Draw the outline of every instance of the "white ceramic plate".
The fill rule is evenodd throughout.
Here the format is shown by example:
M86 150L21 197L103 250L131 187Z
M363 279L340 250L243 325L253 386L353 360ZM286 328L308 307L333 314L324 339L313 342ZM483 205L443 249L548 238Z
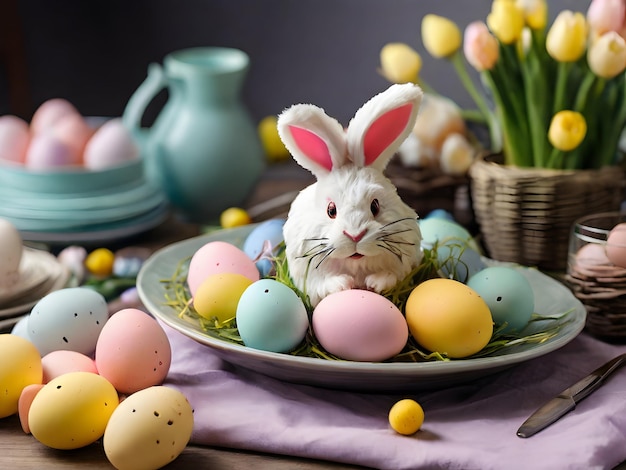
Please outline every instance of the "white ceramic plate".
M47 252L25 247L20 272L20 283L11 290L11 295L6 295L0 303L0 319L10 318L24 313L31 309L39 300L49 293L64 287L68 282L70 275L69 270L58 261L55 256Z
M543 316L557 315L571 310L568 323L563 326L555 337L541 344L529 344L512 347L508 350L501 350L489 357L441 362L399 363L366 363L346 361L333 361L261 351L227 342L209 335L196 323L179 318L177 311L164 305L164 289L162 280L171 278L177 265L180 261L193 255L198 248L211 241L222 240L241 246L253 226L219 231L173 244L155 253L143 266L137 280L138 293L148 310L165 323L187 336L211 348L213 352L229 363L285 381L330 388L369 391L391 392L440 388L468 381L500 371L522 362L542 356L560 348L576 337L582 330L585 324L586 312L583 306L564 285L534 269L518 267L530 282L535 293L535 311Z

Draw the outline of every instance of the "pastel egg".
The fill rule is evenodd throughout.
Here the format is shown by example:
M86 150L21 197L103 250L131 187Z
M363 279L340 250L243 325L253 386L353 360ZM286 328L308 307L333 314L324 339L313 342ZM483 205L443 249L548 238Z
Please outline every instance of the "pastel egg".
M23 389L18 401L18 415L22 429L26 434L30 434L30 427L28 421L28 414L33 401L35 397L38 393L44 386L44 384L30 384Z
M594 243L590 243L581 247L575 255L575 260L576 264L583 267L604 266L610 265L611 261L607 257L605 247L606 246Z
M18 412L18 403L20 395L25 387L32 384L41 384L43 375L40 355L35 346L29 341L19 336L11 334L0 334L0 380L1 397L0 402L0 418L10 416Z
M139 149L132 137L129 131L124 125L121 118L114 118L104 123L93 135L88 141L84 151L84 163L86 167L93 170L97 170L106 168L121 164L135 159L139 157Z
M78 162L83 163L83 156L87 143L94 134L95 130L89 126L81 114L70 114L59 119L54 126L49 132L53 134L56 138L72 150L78 157Z
M69 146L55 135L48 133L34 135L28 148L25 159L25 163L28 168L34 170L43 170L60 169L58 167L75 166L80 164L80 156L73 148Z
M287 352L293 350L304 338L309 326L307 311L302 301L294 291L286 285L273 279L262 279L251 284L243 293L237 306L236 321L239 333L245 345L252 348L275 352Z
M29 337L43 356L55 350L69 350L88 355L93 354L99 336L108 319L108 310L105 298L99 293L87 287L73 287L59 290L48 294L35 305L28 317L28 331Z
M607 242L605 250L607 258L615 265L617 266L626 268L626 223L620 223L611 230L607 238Z
M431 217L419 220L419 225L422 238L422 246L425 248L432 248L435 243L443 244L449 241L464 242L476 251L480 253L480 248L468 230L461 225L451 220L441 217Z
M327 351L341 358L354 361L364 361L379 362L397 355L404 347L408 339L408 328L404 317L396 305L383 296L374 292L356 289L342 291L328 295L317 305L313 313L312 324L315 336Z
M108 379L119 392L129 394L148 387L161 384L167 375L171 362L171 347L165 332L155 319L141 310L133 308L126 308L113 314L102 330L97 342L95 354L96 367L100 375Z
M190 262L188 270L187 281L192 296L194 296L199 285L209 276L213 274L226 273L236 273L244 275L254 282L260 279L260 274L254 262L241 249L234 245L227 242L219 241L213 241L204 245L194 253Z
M74 449L86 446L100 439L103 435L111 415L119 403L119 397L114 387L102 376L87 372L70 372L54 379L39 390L30 405L28 416L28 425L33 436L44 445L57 449Z
M180 391L164 386L154 386L134 393L121 402L111 416L106 428L103 439L103 445L106 456L112 465L119 470L152 469L160 468L175 460L185 448L191 437L194 421L192 408L185 396Z
M285 221L284 219L271 219L261 223L251 231L244 242L243 249L250 259L257 260L256 265L262 277L268 276L273 266L271 258L277 255L279 246L284 240L282 231Z
M503 266L492 266L484 269L472 276L467 283L467 286L473 289L484 299L488 306L496 326L508 325L501 331L505 333L518 332L527 326L534 311L534 294L531 284L519 270Z
M247 277L236 273L222 273L212 275L205 279L198 288L193 299L193 306L197 313L202 317L209 320L216 318L218 322L223 323L235 318L239 301L242 294L254 282Z
M0 116L0 160L8 161L20 164L24 162L26 153L30 140L30 133L28 123L19 117L10 115Z
M43 380L44 384L59 376L69 372L82 371L86 372L97 373L96 365L93 359L79 352L67 350L57 350L47 354L42 358Z
M68 115L78 115L79 113L77 109L68 100L61 98L54 98L46 101L37 108L31 120L30 128L33 134L38 134L50 129L62 118Z

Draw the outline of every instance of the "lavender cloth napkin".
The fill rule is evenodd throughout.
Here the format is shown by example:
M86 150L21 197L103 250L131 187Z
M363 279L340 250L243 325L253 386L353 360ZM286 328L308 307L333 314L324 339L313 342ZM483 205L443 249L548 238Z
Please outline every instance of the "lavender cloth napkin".
M515 435L519 425L540 405L614 356L626 351L626 346L609 345L583 334L561 349L494 375L447 389L409 394L364 394L285 383L247 370L236 368L221 360L208 348L163 325L171 342L174 359L165 385L179 389L188 397L195 411L195 424L192 443L320 459L383 469L537 469L610 469L626 459L626 370L614 373L603 386L558 422L530 438L522 439ZM416 399L425 410L425 421L421 430L413 436L403 436L395 433L388 425L388 411L397 400L407 397Z

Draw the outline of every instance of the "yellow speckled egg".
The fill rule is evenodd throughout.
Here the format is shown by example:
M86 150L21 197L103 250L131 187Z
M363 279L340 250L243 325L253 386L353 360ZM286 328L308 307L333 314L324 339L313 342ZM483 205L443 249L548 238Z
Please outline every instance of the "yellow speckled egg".
M119 470L150 470L160 468L176 459L186 446L190 439L194 423L192 407L182 393L172 388L164 386L155 386L133 393L119 405L111 417L104 433L103 444L107 459Z
M389 415L389 423L393 430L403 435L411 435L417 432L421 427L424 421L424 412L420 404L413 400L406 398L395 403L390 410Z
M28 414L28 422L30 430L34 437L46 446L57 449L75 449L91 444L102 437L110 417L119 403L118 395L113 385L103 377L93 373L80 371L67 373L54 379L44 386L34 398L31 404Z
M232 273L213 274L203 281L198 288L193 299L193 306L197 313L204 318L209 319L216 317L219 322L225 322L231 319L235 318L239 300L244 291L252 284L252 280L242 274Z
M405 311L410 333L419 344L430 351L445 354L451 358L463 358L476 353L485 347L490 340L493 332L493 321L491 313L487 304L482 297L467 285L453 279L439 278L425 281L414 288L407 300Z
M0 419L17 413L19 399L23 389L30 384L42 384L43 371L40 354L36 347L29 341L19 336L10 334L0 334Z

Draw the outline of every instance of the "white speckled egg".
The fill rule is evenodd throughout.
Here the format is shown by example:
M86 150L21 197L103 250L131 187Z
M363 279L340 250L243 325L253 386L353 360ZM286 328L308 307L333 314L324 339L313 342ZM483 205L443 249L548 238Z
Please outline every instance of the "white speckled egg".
M108 310L105 298L94 290L84 287L74 287L59 290L48 294L34 306L28 318L28 333L31 340L39 350L42 356L56 350L70 350L89 355L94 352L99 335L108 319Z
M20 278L19 269L23 253L23 243L22 238L18 230L12 223L5 219L0 218L0 293L16 285Z
M148 470L160 468L175 460L185 448L190 439L194 423L192 407L182 393L172 388L164 386L154 386L137 392L126 398L115 410L110 418L104 434L103 445L107 457L113 466L119 470Z
M350 289L327 295L315 308L312 319L313 332L322 346L330 353L346 360L379 362L393 357L403 349L408 339L408 327L404 317L396 305L383 296L374 292L357 289Z

